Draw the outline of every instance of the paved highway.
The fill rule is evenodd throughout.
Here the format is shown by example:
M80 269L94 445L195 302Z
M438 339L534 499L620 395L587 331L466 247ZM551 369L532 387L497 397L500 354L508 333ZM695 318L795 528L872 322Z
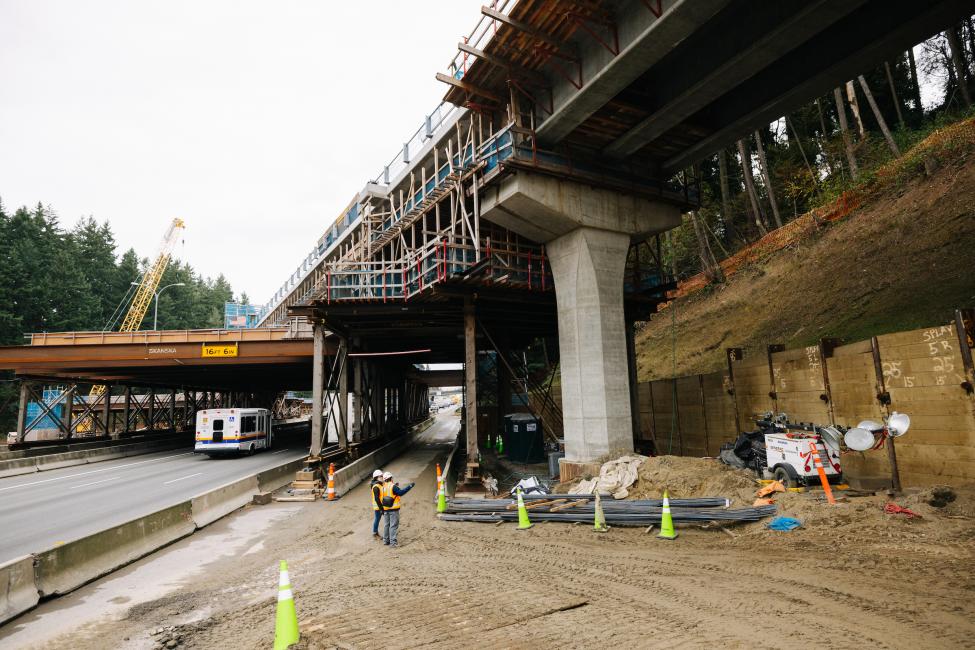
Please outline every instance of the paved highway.
M307 440L305 435L276 439L276 448L247 457L210 458L192 453L192 447L0 479L0 563L28 553L43 551L58 543L71 541L180 502L223 484L307 455Z

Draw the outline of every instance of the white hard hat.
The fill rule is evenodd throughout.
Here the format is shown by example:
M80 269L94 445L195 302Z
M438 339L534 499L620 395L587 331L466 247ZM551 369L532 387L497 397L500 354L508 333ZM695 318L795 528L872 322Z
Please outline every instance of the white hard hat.
M372 477L374 478L378 478L383 476L383 472L381 470L377 469L373 472Z
M383 474L383 478L387 480L388 480L394 477L393 476L390 472L384 472Z

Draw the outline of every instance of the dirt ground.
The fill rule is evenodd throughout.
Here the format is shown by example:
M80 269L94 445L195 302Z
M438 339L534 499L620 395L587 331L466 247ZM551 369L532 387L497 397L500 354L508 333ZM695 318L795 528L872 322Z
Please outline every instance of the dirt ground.
M814 344L824 337L836 337L851 342L886 333L931 326L951 321L953 310L975 304L975 284L970 273L975 260L975 158L947 165L930 178L915 180L905 186L886 190L845 219L812 236L740 270L725 284L677 300L654 317L637 335L638 376L640 381L672 377L682 375L714 371L724 367L726 347L743 347L747 355L776 342L791 348ZM674 336L672 307L676 307L676 363Z
M730 527L733 537L714 527L678 526L678 540L664 541L639 529L615 528L601 535L586 525L541 523L526 531L503 525L441 522L434 517L434 462L447 452L442 445L417 447L390 466L402 483L416 478L416 489L406 496L400 548L392 550L371 539L367 486L361 485L338 502L302 504L263 535L255 552L214 560L168 595L134 605L113 621L93 622L42 647L56 648L152 648L159 638L178 640L180 648L269 648L273 641L278 559L289 560L302 636L299 648L586 648L607 644L644 648L728 648L823 646L842 648L975 647L974 491L959 490L945 509L927 505L931 493L906 497L900 504L922 513L920 520L880 513L882 497L851 499L832 508L799 494L778 495L784 513L802 518L805 527L789 533L775 533L758 524ZM665 456L647 466L633 496L668 483L673 496L694 496L699 490L722 489L735 499L748 498L753 489L734 471L697 483L676 480L700 469L686 464L710 461ZM296 504L271 504L233 516L240 517ZM174 627L154 637L160 627Z

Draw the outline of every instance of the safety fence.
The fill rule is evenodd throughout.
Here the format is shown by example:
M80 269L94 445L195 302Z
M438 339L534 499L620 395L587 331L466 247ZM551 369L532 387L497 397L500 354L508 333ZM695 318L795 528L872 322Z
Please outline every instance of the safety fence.
M657 380L639 384L640 430L636 437L645 444L652 442L657 453L691 456L716 456L722 443L733 441L741 431L755 430L754 417L767 412L786 413L790 421L851 427L866 419L881 420L893 411L907 413L912 419L908 435L896 439L895 460L903 486L957 485L975 480L975 405L972 349L975 336L975 310L958 311L953 323L917 330L888 334L844 345L828 338L813 346L787 350L777 345L769 346L765 354L743 354L741 349L728 349L726 369L712 373ZM892 472L890 453L880 449L866 452L848 452L843 455L844 472L852 483L877 487L889 483Z

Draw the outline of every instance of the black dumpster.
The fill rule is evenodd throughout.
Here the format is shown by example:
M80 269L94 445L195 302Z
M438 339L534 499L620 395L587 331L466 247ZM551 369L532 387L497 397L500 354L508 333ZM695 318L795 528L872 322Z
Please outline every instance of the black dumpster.
M522 413L516 413L505 416L504 454L511 460L520 463L540 463L545 461L545 455L542 425L541 420L530 414Z

